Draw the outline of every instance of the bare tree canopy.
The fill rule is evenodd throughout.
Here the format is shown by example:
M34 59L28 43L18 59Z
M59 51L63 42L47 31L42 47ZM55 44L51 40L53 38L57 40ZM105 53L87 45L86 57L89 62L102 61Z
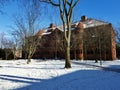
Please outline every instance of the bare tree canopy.
M13 35L16 36L19 42L20 47L22 48L27 56L28 60L27 59L27 63L31 62L31 59L33 55L36 50L37 44L37 40L38 42L36 35L35 37L36 31L37 31L39 27L38 26L38 21L40 17L40 8L39 1L37 4L37 0L21 0L20 4L21 4L23 12L22 15L21 15L18 17L14 17L15 20L14 21L15 27L11 28L15 31L13 31Z
M0 0L0 14L4 12L4 10L2 9L7 2L11 0Z
M116 30L116 37L117 35L116 39L117 37L117 43L120 44L120 28L119 26Z

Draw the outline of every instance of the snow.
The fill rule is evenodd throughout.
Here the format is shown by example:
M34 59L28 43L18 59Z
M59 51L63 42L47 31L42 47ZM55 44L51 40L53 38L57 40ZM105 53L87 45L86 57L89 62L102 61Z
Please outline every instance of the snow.
M42 35L48 35L52 33L50 32L46 32L42 33Z
M98 63L94 63L94 61L71 61L72 65L72 68L70 69L64 69L64 60L45 60L47 61L39 60L31 60L33 61L29 64L26 64L26 60L9 60L11 61L4 60L0 60L0 90L119 90L120 86L120 73L109 71L102 70L101 68L97 67L92 67L88 65L83 65L86 64L97 65L101 65ZM120 69L120 60L115 60L117 61L102 61L102 66L105 67L115 68Z
M97 26L104 25L110 24L109 23L102 21L94 19L88 18L90 19L85 20L87 21L82 22L85 29L86 28Z

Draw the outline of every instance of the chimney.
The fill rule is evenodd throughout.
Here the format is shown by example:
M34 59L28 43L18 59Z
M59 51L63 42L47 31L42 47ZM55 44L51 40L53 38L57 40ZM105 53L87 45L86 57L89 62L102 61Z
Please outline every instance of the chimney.
M87 19L88 18L84 15L85 16L81 16L81 21L86 21Z
M77 28L82 29L83 29L83 23L81 22L79 22L77 26Z
M39 30L37 34L37 36L42 36L42 35L44 32L44 30Z
M54 28L56 26L52 23L51 23L49 28Z

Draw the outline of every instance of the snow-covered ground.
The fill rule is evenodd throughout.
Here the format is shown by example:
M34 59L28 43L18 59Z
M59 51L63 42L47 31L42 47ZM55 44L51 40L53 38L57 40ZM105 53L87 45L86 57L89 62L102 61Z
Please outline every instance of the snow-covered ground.
M75 61L73 62L84 64L97 65L95 66L107 67L115 69L120 69L120 60L108 61L104 61L102 60L97 62L99 63L95 63L95 61L85 60L87 61Z
M120 90L120 73L109 71L105 71L100 69L100 68L88 66L89 65L78 64L81 63L85 63L90 64L99 65L99 63L94 63L94 61L72 61L72 68L70 69L64 69L64 61L62 60L49 60L45 61L37 60L32 60L32 61L29 65L28 63L27 65L25 60L20 60L12 61L14 60L8 61L4 60L0 60L0 90ZM108 67L119 68L120 68L120 61L118 60L114 61L106 61L102 62L102 66Z

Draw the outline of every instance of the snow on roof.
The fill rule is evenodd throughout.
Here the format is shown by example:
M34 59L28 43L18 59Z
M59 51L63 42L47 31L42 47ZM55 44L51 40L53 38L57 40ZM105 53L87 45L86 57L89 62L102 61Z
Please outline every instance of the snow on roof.
M42 35L47 35L52 33L50 32L46 32L42 33Z
M85 29L86 28L97 26L102 25L109 24L109 23L102 21L94 19L90 19L92 18L88 19L87 20L82 22Z
M97 26L102 25L109 24L109 23L102 21L94 19L88 18L88 19L84 21L80 21L83 23L83 27L86 28ZM71 29L74 30L77 26L79 23L80 22L76 22L71 25ZM63 25L61 25L59 26L56 27L63 31Z
M88 18L84 21L79 21L83 23L83 27L86 28L94 27L97 26L109 24L110 23L106 22L94 19L90 18ZM42 33L42 35L46 35L51 34L52 30L53 31L57 28L62 31L63 31L63 25L58 25L60 26L55 26L51 28L48 28L44 29L44 33ZM71 25L71 30L74 30L77 26L79 23L80 22L76 22ZM66 26L66 28L67 28L67 27ZM50 32L50 30L51 30L51 31Z
M46 35L51 34L51 31L49 30L55 30L57 28L55 27L51 28L47 28L43 29L45 31L40 35Z

